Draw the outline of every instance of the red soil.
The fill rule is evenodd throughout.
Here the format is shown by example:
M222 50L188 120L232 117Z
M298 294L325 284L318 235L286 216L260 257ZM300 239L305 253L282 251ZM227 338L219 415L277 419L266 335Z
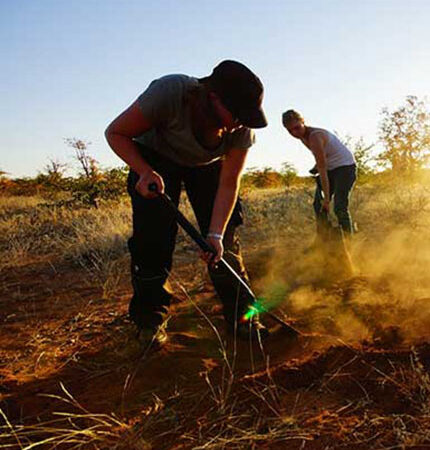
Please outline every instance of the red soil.
M384 345L395 339L396 331L389 330L373 341L343 344L334 337L310 336L293 341L278 333L271 337L261 347L237 342L232 392L217 395L217 388L228 386L228 371L220 353L220 342L209 323L184 296L172 305L172 317L169 322L170 342L161 352L144 355L135 338L135 330L126 317L129 289L126 273L114 299L101 299L101 290L84 281L86 274L82 269L40 263L4 272L1 276L2 293L0 300L1 377L0 406L12 425L31 424L52 419L54 412L77 410L73 406L43 394L54 394L65 398L61 383L79 404L91 413L114 413L126 423L141 427L143 439L151 441L154 449L191 448L221 433L230 436L222 427L222 421L235 423L261 434L261 439L232 444L224 448L260 448L319 449L338 448L359 449L382 448L403 443L401 448L423 448L430 443L428 400L426 382L430 368L430 344L421 343L414 349L407 342ZM210 287L206 284L197 286L191 280L187 286L193 300L219 330L224 340L223 321ZM292 431L289 439L277 440L274 430L280 424ZM183 267L181 277L188 280L193 267ZM233 341L227 340L229 361L233 360ZM149 421L150 417L159 417L162 409L162 420ZM234 419L242 414L243 418L238 422Z

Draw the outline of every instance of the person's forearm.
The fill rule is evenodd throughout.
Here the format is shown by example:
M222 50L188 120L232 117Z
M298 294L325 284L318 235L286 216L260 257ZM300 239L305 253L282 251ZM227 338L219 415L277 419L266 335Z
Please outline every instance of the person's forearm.
M239 182L224 184L220 184L218 188L212 213L211 224L210 222L209 232L223 235L225 231L228 222L230 218L238 196L239 186Z
M322 189L324 194L324 199L329 201L330 197L330 189L328 176L327 171L324 167L324 169L319 169L320 178L321 182Z
M147 163L141 155L139 151L138 145L130 138L116 133L111 133L107 132L106 137L107 141L114 152L124 161L137 173L141 175L150 171L152 171L152 167Z

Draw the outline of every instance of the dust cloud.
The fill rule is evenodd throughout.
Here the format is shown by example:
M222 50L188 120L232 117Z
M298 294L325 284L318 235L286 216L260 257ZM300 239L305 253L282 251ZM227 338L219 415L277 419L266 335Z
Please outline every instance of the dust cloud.
M430 211L427 207L429 198L427 191L424 191L424 200L414 197L413 201L421 203L421 209L413 202L408 206L402 203L396 211L395 198L387 197L375 203L366 211L368 228L353 236L352 240L346 243L354 268L354 274L349 274L344 270L345 260L341 252L329 251L326 243L317 242L314 248L309 249L309 242L297 242L295 246L285 242L279 242L265 263L265 275L258 281L258 289L266 307L279 310L297 321L296 325L305 330L341 338L350 342L365 341L383 345L396 345L400 343L417 343L430 337Z

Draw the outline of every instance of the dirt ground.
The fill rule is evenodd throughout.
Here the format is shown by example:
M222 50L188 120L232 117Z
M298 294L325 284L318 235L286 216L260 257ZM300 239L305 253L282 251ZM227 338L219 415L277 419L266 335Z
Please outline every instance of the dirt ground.
M318 332L309 328L307 318L297 313L295 325L306 334L295 340L278 330L261 345L234 341L225 334L220 310L211 287L193 261L180 261L172 278L179 296L172 306L168 328L171 339L167 347L157 353L143 351L135 337L135 329L126 317L130 290L126 263L114 297L105 299L82 268L40 260L22 267L3 270L1 274L1 367L0 403L4 425L1 429L0 448L122 448L136 449L241 448L324 450L338 448L355 449L430 448L430 343L424 339L411 341L400 336L397 328L376 329L369 339L347 340L328 327ZM324 292L341 291L346 297L351 289L369 281L357 278L340 285L326 287ZM257 273L261 260L250 256L250 270ZM275 312L281 315L285 313L280 306Z

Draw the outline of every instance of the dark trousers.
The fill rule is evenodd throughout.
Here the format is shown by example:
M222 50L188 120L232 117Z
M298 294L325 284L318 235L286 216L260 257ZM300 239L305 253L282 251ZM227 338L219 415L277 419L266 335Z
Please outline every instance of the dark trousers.
M148 327L153 328L162 323L167 313L172 295L167 284L167 279L172 266L172 259L178 227L173 214L165 204L158 199L145 199L134 189L139 176L131 170L128 179L128 191L131 197L133 214L133 233L128 243L131 256L131 276L134 293L129 306L130 317L140 327ZM183 183L202 234L206 235L209 229L213 206L217 190L221 166L220 161L204 166L193 168L183 167L157 155L150 149L142 148L142 153L146 161L163 177L166 194L178 205L181 190ZM223 304L224 317L231 325L245 313L254 300L222 264L215 268L209 268L209 274L217 293ZM241 205L238 200L226 229L224 240L224 258L242 277L245 281L249 282L241 255L239 239L236 233L236 227L242 223Z
M351 216L349 210L349 202L350 194L356 180L356 167L354 163L353 165L339 167L335 169L328 171L328 176L330 188L330 199L334 196L334 211L337 217L339 224L345 232L351 234L353 230ZM317 229L321 229L323 219L322 214L323 192L320 178L319 175L316 179L317 185L313 204L317 221Z

